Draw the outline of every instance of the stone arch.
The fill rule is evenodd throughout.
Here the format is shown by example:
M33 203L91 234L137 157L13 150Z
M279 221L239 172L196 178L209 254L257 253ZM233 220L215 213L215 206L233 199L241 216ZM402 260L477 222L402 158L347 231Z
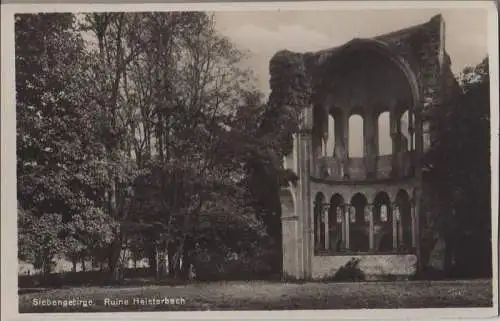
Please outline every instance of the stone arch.
M337 193L332 196L330 200L329 215L329 248L337 252L344 248L345 232L345 223L344 210L345 204L344 199L341 195Z
M397 207L398 212L397 227L398 247L402 249L409 250L412 246L412 221L411 206L410 197L407 191L403 189L398 191L396 196L395 203Z
M314 204L314 242L316 250L323 250L325 247L325 218L324 211L325 197L322 192L318 192L315 197Z
M336 55L334 55L330 58L335 60L334 56L344 54L349 55L351 52L359 50L369 50L377 53L392 61L403 73L406 77L408 81L412 95L412 106L416 106L419 102L420 96L420 85L415 73L405 59L385 43L381 41L374 39L355 38L347 43L337 51Z
M350 203L349 212L349 249L355 252L365 252L369 251L369 220L365 216L365 208L368 203L366 197L360 193L356 193L351 199Z
M374 204L373 213L374 230L375 250L382 252L387 252L392 251L393 247L393 218L390 197L386 192L380 192L375 195L373 206Z

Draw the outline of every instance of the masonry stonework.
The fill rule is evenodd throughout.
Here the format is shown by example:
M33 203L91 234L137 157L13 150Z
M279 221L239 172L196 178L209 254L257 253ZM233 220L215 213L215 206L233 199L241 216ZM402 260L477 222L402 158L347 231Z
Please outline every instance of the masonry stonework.
M360 268L371 278L393 275L409 277L421 268L421 243L423 187L426 183L423 178L421 160L426 150L425 144L428 125L432 120L432 110L439 107L457 86L450 69L450 59L444 48L444 21L439 14L423 24L370 39L354 39L342 46L318 52L301 54L284 51L278 52L270 61L271 89L269 104L288 114L293 121L290 126L283 128L283 137L287 143L283 153L285 169L293 171L298 179L283 187L281 194L283 249L283 271L286 278L305 279L330 277L351 258L360 258ZM349 119L354 116L362 117L363 154L354 156L349 149ZM389 133L392 150L391 154L381 154L378 140L381 129L378 120L386 112L389 117ZM327 146L333 142L333 150L328 155Z

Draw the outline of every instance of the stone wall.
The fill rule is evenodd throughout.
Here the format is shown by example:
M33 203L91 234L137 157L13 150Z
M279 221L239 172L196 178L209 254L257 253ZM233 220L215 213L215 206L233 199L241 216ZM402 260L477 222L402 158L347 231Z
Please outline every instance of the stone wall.
M329 184L323 181L315 181L311 182L311 193L312 199L320 192L324 194L326 201L329 201L332 196L339 193L343 198L345 202L349 202L354 195L358 193L364 195L369 203L373 203L374 200L377 193L382 192L386 192L392 200L390 201L395 201L398 191L405 190L410 196L413 195L413 191L415 186L415 178L402 180L396 183L392 182L386 182L380 181L368 184L352 184L352 183L343 185L337 184Z
M352 259L360 259L359 267L363 272L367 280L375 280L390 276L398 277L404 279L409 278L416 273L417 257L414 255L367 255L323 256L314 256L312 260L312 271L313 279L319 280L333 277L338 270Z
M321 179L336 181L358 181L366 179L366 174L364 158L360 157L356 158L350 158L348 168L349 178L347 179L341 176L340 168L342 163L337 159L333 157L320 157L316 163L316 169L314 177ZM410 164L409 160L411 152L404 152L399 155L387 155L377 156L376 179L387 179L391 178L393 157L400 157L404 159L399 161L402 176L400 178L408 176ZM286 164L292 168L292 163L291 156L288 156Z

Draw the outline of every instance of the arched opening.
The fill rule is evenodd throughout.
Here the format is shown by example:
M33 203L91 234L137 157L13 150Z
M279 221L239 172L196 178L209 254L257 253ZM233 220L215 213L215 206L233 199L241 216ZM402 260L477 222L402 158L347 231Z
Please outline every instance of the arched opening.
M325 197L321 192L316 195L314 205L314 222L315 250L321 250L325 249L325 213L324 209Z
M393 249L393 221L390 198L386 192L381 192L376 195L374 202L374 211L373 215L374 225L374 230L375 250L382 252L391 252Z
M364 145L363 134L363 119L360 115L354 114L349 117L349 130L348 151L349 151L348 155L350 158L359 157L363 157L363 149Z
M326 145L326 155L324 156L333 157L334 153L335 141L335 119L333 115L329 113L328 120L328 137Z
M400 190L396 197L396 203L397 209L396 218L398 225L398 234L397 232L398 240L398 248L401 250L408 250L412 248L412 225L411 208L411 204L410 199L408 193L404 190Z
M329 217L329 248L334 252L339 252L345 247L344 242L345 239L344 234L345 229L344 210L344 206L345 206L343 197L338 194L334 194L330 200Z
M349 210L349 249L354 252L367 252L369 249L369 219L365 215L365 208L367 204L366 198L363 194L357 193L352 197Z
M390 134L390 115L389 111L385 111L379 115L378 120L378 156L387 155L391 155L393 151L392 146L392 140Z

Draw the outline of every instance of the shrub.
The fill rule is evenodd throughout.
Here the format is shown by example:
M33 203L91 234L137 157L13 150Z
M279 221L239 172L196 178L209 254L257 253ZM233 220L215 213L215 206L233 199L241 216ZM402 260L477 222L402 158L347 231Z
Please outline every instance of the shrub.
M337 271L331 279L331 281L343 282L348 281L365 281L365 275L363 271L359 267L360 259L352 258L343 266Z

